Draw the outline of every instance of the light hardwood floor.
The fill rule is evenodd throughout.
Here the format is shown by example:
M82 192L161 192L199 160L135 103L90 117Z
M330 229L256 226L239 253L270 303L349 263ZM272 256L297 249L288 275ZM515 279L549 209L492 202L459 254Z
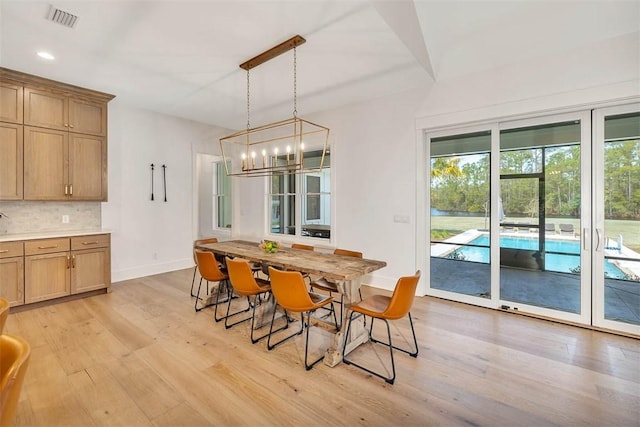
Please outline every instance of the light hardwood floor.
M100 425L163 426L248 425L252 426L345 425L391 426L434 425L538 426L549 425L640 426L640 341L627 338L427 297L417 298L412 311L421 352L416 359L400 353L396 359L398 377L393 387L353 367L341 364L334 368L320 364L307 373L302 365L303 340L291 341L268 353L264 340L255 345L249 344L247 323L228 329L212 320L212 308L195 314L189 292L192 270L183 270L114 284L112 293L10 314L5 332L22 336L32 345L32 357L16 419L16 426L96 426ZM389 354L383 348L372 352L367 344L356 355L376 364ZM393 328L395 335L408 338L408 323L398 320ZM314 348L325 341L321 331L313 328Z

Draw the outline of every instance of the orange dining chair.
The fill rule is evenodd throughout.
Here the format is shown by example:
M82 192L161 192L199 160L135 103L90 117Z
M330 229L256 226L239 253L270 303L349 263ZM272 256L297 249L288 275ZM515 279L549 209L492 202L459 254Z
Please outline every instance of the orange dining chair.
M201 276L194 306L196 312L200 311L205 308L215 304L217 312L217 305L221 302L227 302L225 301L219 301L219 297L224 288L228 290L228 281L229 275L221 270L218 263L213 253L208 251L204 251L196 249L194 252L196 256L197 266L199 272ZM212 297L209 293L209 282L218 282L216 302L207 304L199 307L197 302ZM200 295L203 278L207 283L207 292L205 298L201 298ZM230 291L228 297L231 298L231 294Z
M369 330L370 340L374 343L382 344L389 347L392 371L392 375L388 378L383 375L347 359L345 353L347 341L345 338L342 351L344 363L355 366L383 379L390 384L394 383L396 375L393 351L395 349L406 353L413 357L417 357L418 353L418 346L414 328L410 312L413 302L417 285L420 278L421 273L419 270L412 276L400 277L397 282L395 288L391 297L380 295L374 295L366 298L357 304L353 305L349 307L350 314L345 337L348 337L352 321L356 313L372 318ZM388 321L400 319L408 315L413 337L415 351L406 350L395 346L392 343L390 329ZM374 319L380 319L384 321L386 325L388 338L388 342L379 341L372 337Z
M3 333L3 329L9 314L10 305L9 301L3 298L0 298L0 335Z
M329 293L330 297L334 293L339 293L340 291L336 282L321 277L317 280L310 283L310 290L319 289ZM358 258L363 258L362 252L336 248L333 253L335 255L348 256ZM344 301L344 297L342 293L340 293L340 315L338 317L342 323L342 316L343 314L342 309ZM330 307L330 310L334 310L333 302Z
M21 338L16 336L6 334L0 336L0 427L9 427L13 424L26 371L27 370L30 356L30 347L28 343Z
M213 243L217 243L218 239L214 237L212 238L208 238L195 240L193 244L193 256L195 265L192 279L191 288L191 292L190 290L191 297L195 297L194 290L195 280L196 274L198 270L197 262L195 252L196 247L202 244Z
M231 300L229 297L227 308L226 315L220 319L216 318L216 321L225 320L225 328L228 329L238 324L251 320L251 342L254 344L260 340L267 337L268 333L256 338L254 335L255 317L256 307L266 300L260 297L271 297L271 287L270 282L254 276L250 263L244 259L238 258L232 259L227 257L226 261L230 282L236 293L247 298L247 308L230 314ZM251 310L253 308L252 315L230 324L228 322L230 318L237 315Z
M314 251L314 246L302 244L295 243L291 245L291 248L304 250L313 251Z
M284 311L284 317L286 321L286 325L282 329L288 327L289 321L288 312L295 312L301 315L300 330L292 334L281 339L272 345L271 340L276 311L274 307L267 345L267 349L271 350L280 344L297 335L301 334L305 328L306 322L305 354L304 359L305 370L309 370L324 358L324 354L319 358L311 363L308 362L308 349L310 324L311 313L319 308L331 303L333 299L332 297L325 297L308 291L304 280L301 273L297 271L284 271L269 267L269 271L271 279L271 289L276 302ZM334 311L334 321L337 328L337 322ZM305 312L308 316L305 322Z

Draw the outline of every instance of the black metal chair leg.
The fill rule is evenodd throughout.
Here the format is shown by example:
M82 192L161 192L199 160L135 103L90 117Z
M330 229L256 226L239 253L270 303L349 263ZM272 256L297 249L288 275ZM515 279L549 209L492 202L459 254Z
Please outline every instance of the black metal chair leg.
M194 271L192 279L191 289L190 291L191 297L195 297L197 295L194 295L193 290L194 287L196 274L198 269L197 264L194 268Z
M273 330L273 326L275 319L276 309L274 306L274 312L272 318L270 329L269 336L267 343L267 348L269 351L271 350L280 344L302 333L304 329L304 319L301 319L301 326L300 330L284 338L273 344L271 344L271 338ZM287 311L286 313L286 309L284 312L288 328L289 321Z
M250 317L245 318L230 324L228 322L229 318L237 315L243 313L247 312L252 309L250 300L248 296L247 299L248 304L247 308L230 314L230 308L232 300L231 298L228 298L228 301L226 314L223 318L225 321L225 329L228 329L240 323L242 323L251 319ZM255 307L254 311L255 312Z
M346 339L349 335L352 320L355 313L353 310L350 314L344 341L343 344L343 362L348 365L352 365L357 367L373 375L385 380L386 383L393 384L396 376L395 365L393 353L393 345L388 345L390 352L390 356L392 368L392 377L387 377L366 367L347 359L345 352L347 340ZM381 319L384 320L387 327L389 341L391 344L391 336L389 324L386 319ZM386 345L386 343L378 341L374 341L382 344ZM373 317L370 327L372 328L373 324Z
M195 311L197 312L201 311L204 307L202 307L198 308L198 301L201 300L200 296L200 292L202 284L202 279L201 277L199 282L198 289L198 290L195 301L194 306Z
M404 349L397 346L392 347L397 350L407 354L415 358L418 354L418 346L410 311L408 315L412 332L413 339L414 341L414 345L415 351ZM375 343L386 345L390 345L391 341L390 339L388 343L373 338L372 334L370 329L370 340Z
M255 325L255 312L257 304L258 303L254 303L252 319L251 326L251 340L252 344L254 344L265 338L270 336L272 332L275 333L288 328L288 317L285 325L274 331L271 331L271 327L269 332L261 336L256 338L254 337ZM274 314L275 316L276 307L274 302ZM273 295L269 293L269 298L273 298ZM256 295L256 300L258 297ZM285 315L286 317L286 312Z
M311 327L310 320L311 316L311 312L307 312L307 327L305 343L305 358L304 362L305 364L305 368L307 371L311 369L318 363L324 359L324 354L319 358L310 364L308 362L308 351L309 335ZM304 324L304 313L301 313L302 319ZM334 313L334 320L335 318L335 311Z

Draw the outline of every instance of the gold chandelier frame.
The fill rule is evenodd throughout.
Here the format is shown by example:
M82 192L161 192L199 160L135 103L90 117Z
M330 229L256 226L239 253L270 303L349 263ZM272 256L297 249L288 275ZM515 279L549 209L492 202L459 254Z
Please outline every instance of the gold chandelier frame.
M247 128L224 137L219 140L227 175L248 177L269 176L276 174L291 174L315 171L324 168L328 142L329 129L297 116L297 61L296 48L307 41L298 35L241 64L239 67L247 71ZM293 75L294 110L291 118L253 128L250 127L250 70L263 63L292 49L294 50ZM314 152L314 157L319 157L319 162L314 161L314 166L305 165L305 149Z

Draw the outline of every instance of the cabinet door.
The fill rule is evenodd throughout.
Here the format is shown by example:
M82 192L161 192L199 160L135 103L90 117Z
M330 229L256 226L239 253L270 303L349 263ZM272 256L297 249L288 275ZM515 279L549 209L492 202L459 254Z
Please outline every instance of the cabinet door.
M70 295L70 256L68 252L29 256L25 257L25 303L31 303L60 297Z
M107 103L94 102L80 99L69 98L69 129L71 132L95 135L102 136L106 136L107 132Z
M107 197L107 154L106 139L103 137L69 133L69 180L70 188L69 192L72 200L89 200L106 201Z
M0 81L0 121L5 122L10 122L19 124L23 124L23 88L22 86Z
M24 200L66 200L65 191L68 187L68 132L24 126Z
M68 107L67 96L63 94L25 87L24 90L24 124L52 129L64 130L68 130Z
M94 249L72 252L71 269L71 293L73 294L85 292L98 289L103 289L108 287L110 283L110 252L109 248L98 248Z
M0 297L8 300L11 306L16 306L24 304L24 261L23 257L16 257L12 258L8 258L0 259Z
M0 122L0 200L21 200L23 197L23 126L16 124Z

